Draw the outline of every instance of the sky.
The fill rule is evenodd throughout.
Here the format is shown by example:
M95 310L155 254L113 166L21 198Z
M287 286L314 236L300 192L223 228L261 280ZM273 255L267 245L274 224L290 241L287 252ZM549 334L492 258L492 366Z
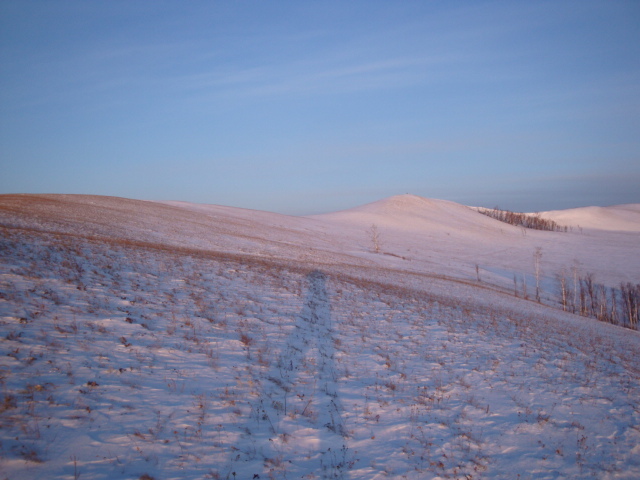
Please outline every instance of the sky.
M58 1L0 0L0 193L71 193L109 195L148 200L176 200L241 207L297 215L337 211L405 192L472 205L530 212L583 206L640 203L640 2L636 1L313 1Z

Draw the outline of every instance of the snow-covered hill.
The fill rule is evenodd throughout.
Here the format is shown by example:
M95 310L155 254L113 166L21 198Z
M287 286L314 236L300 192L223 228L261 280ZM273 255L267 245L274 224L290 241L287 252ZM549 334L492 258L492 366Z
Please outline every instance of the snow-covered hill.
M542 216L561 224L578 228L600 230L638 232L640 231L640 204L628 204L606 207L587 207L556 211L542 212Z
M634 226L638 205L601 209L591 225L584 221L586 210L544 213L559 223L585 227L567 233L532 231L504 224L455 203L403 195L341 212L307 217L180 202L146 202L109 197L65 195L0 195L0 388L0 469L2 478L227 478L638 478L640 474L640 363L639 332L561 311L558 276L589 275L607 287L640 283L640 229ZM534 301L536 251L540 253L541 304ZM374 252L372 225L379 236L379 252Z

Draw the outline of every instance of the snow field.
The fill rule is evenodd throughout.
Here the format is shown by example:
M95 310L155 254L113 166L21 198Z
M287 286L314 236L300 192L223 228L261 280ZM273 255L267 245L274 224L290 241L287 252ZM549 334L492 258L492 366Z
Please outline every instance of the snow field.
M424 288L387 288L325 268L288 268L256 261L240 262L211 255L194 255L38 233L3 230L0 269L0 469L7 478L144 478L343 478L347 479L422 478L640 478L640 382L638 334L584 319L558 321L564 315L469 303L447 299Z

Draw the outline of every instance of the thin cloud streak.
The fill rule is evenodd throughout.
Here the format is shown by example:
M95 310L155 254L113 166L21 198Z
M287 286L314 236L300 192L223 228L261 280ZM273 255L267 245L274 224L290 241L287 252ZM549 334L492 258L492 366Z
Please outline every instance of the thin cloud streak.
M340 94L382 89L400 89L408 86L421 84L430 79L435 80L437 72L442 72L442 68L446 61L420 58L398 58L381 61L375 61L344 65L328 65L320 62L316 65L311 65L308 61L303 64L291 64L275 66L254 66L246 68L221 70L205 73L200 73L173 78L169 82L173 90L199 91L207 97L227 97L231 94L239 98L250 97L266 97L288 95L323 95ZM444 80L446 76L440 73L440 79Z

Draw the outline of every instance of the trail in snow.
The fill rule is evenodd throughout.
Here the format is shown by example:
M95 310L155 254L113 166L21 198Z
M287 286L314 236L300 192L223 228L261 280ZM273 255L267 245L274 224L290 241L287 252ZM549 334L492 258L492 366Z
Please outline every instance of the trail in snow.
M252 413L257 421L254 430L246 429L242 440L244 453L235 461L249 463L242 469L245 474L256 475L260 473L285 475L290 469L297 473L308 471L320 472L323 478L343 478L352 460L346 441L347 433L338 389L334 353L334 334L332 324L330 299L327 293L325 273L314 271L307 276L308 290L303 307L277 359L266 375L255 376L254 381L260 385L259 394L252 401ZM296 459L294 466L290 460L285 463L284 458ZM256 441L260 448L255 449Z

